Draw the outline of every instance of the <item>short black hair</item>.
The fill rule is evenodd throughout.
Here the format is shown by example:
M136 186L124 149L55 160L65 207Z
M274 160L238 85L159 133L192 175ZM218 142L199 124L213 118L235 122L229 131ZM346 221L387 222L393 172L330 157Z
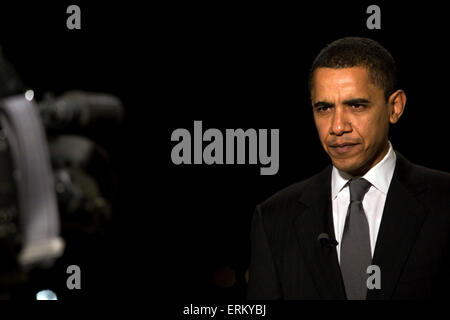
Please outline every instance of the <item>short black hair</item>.
M335 69L355 67L365 67L369 71L369 75L372 82L384 90L386 101L396 89L397 85L397 74L395 61L390 53L382 46L377 42L369 38L351 37L345 37L328 44L318 55L315 59L310 70L308 82L310 93L312 89L312 82L314 71L318 68L331 68Z

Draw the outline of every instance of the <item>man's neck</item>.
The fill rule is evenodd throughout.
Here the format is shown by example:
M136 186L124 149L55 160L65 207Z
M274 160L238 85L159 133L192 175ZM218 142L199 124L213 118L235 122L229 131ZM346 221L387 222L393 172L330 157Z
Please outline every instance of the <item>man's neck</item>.
M374 160L369 161L355 172L348 172L351 176L356 177L360 177L367 173L368 171L376 165L385 157L389 150L390 145L388 140L387 139L383 147L384 148L380 148L380 151L376 153L374 157L372 159Z

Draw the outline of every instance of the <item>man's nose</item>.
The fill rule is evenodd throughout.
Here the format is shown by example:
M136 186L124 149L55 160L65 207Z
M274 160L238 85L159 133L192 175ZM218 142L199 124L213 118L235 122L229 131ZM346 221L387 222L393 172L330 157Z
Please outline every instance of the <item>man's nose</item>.
M340 108L336 108L331 120L330 133L330 134L339 136L347 132L351 132L351 125L346 114L344 110Z

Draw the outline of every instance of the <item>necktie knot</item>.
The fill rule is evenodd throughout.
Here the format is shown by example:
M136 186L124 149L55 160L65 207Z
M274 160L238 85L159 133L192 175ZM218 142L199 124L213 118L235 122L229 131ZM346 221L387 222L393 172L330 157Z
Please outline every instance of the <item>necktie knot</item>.
M353 179L349 180L350 197L350 201L353 202L362 202L363 199L366 192L367 192L371 185L371 183L367 181L368 180L361 178L357 178L359 179Z

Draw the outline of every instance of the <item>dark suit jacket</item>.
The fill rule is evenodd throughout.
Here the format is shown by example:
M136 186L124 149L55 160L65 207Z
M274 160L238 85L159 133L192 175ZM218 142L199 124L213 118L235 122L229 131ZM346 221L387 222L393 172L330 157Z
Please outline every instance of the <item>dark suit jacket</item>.
M255 211L252 224L251 241L251 258L248 299L346 299L345 291L337 257L336 247L327 248L322 246L317 239L319 234L327 233L334 239L334 231L331 204L331 164L322 172L308 179L295 184L279 192L258 206ZM381 289L368 290L367 299L424 299L449 298L450 292L450 174L429 169L412 164L397 152L397 160L395 170L387 196L372 263L380 267L381 275Z

